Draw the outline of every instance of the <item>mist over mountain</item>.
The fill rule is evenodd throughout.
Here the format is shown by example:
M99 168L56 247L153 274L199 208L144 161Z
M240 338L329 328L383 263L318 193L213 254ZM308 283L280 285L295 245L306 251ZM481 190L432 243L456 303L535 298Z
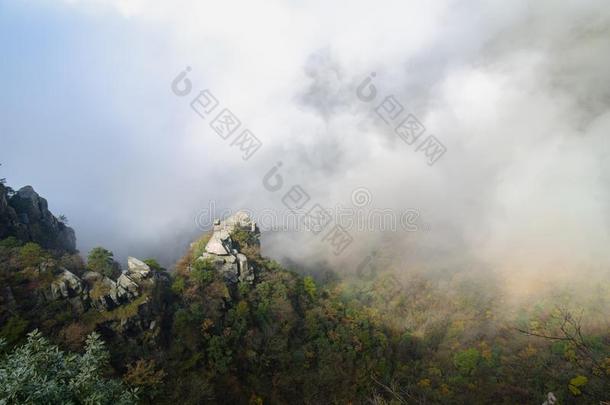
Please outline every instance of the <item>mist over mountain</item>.
M0 105L0 280L0 335L11 350L28 342L27 334L35 329L64 351L84 351L86 336L95 332L111 344L108 392L121 396L122 387L156 386L149 396L139 401L178 401L178 391L159 387L164 380L192 395L195 402L286 403L297 398L307 403L439 403L505 403L510 397L523 403L592 403L607 400L610 257L610 139L610 8L603 0L473 1L294 2L90 0L0 1L0 72L3 88ZM331 376L334 364L347 364L345 373ZM527 382L514 371L527 363ZM288 365L292 362L308 369L303 375Z
M283 210L282 197L261 187L262 177L280 160L287 187L296 183L324 207L352 206L351 193L362 186L371 192L369 208L394 210L417 209L430 231L394 237L399 252L407 241L426 260L444 250L450 260L467 256L497 268L537 272L560 266L567 272L608 262L607 168L608 89L600 83L608 82L608 9L603 2L493 2L405 4L392 2L372 9L367 2L350 3L350 7L315 2L303 7L275 2L262 8L241 4L237 15L228 11L232 6L179 2L179 6L155 2L3 3L2 36L7 58L1 69L7 80L2 109L3 173L15 185L33 184L79 229L79 248L82 252L103 243L124 259L129 252L160 254L168 266L199 230L195 219L213 201L219 212ZM263 147L248 162L189 106L197 91L207 89L263 142ZM405 142L374 111L391 94L426 127L448 150L432 167L423 153ZM183 99L170 92L170 83L188 65L194 94ZM361 102L355 90L373 71L376 100ZM377 245L381 231L357 234L358 251ZM308 248L281 247L282 255L321 255L317 243ZM310 237L303 235L295 243L308 247ZM369 253L349 255L357 264ZM436 247L437 253L425 253L427 245ZM250 16L265 16L265 25Z

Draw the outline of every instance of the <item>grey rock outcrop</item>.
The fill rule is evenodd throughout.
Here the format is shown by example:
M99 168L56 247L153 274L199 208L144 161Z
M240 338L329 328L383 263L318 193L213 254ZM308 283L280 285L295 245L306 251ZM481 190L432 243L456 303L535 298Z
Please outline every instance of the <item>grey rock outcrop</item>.
M230 244L230 240L222 240L219 235L213 235L209 242L207 243L206 248L206 252L217 255L228 255L229 251L226 244Z
M212 236L206 245L204 254L196 260L209 260L223 277L227 283L234 284L240 282L253 283L255 279L255 273L245 254L241 253L239 244L231 238L231 234L238 229L244 231L253 236L252 240L256 241L257 245L260 232L254 221L249 217L247 213L241 211L222 221L217 220L214 225Z
M116 281L99 273L91 271L84 272L81 278L64 269L53 281L48 290L43 294L48 301L64 299L68 299L75 304L79 301L78 307L87 308L90 304L99 310L111 310L121 305L129 303L142 295L144 291L153 289L158 282L167 282L169 279L167 275L156 272L143 262L133 257L128 257L128 270L120 275Z
M17 191L14 195L10 196L7 187L0 185L0 240L11 235L24 242L36 242L44 248L63 251L70 253L76 252L76 240L74 230L60 221L49 211L47 201L38 195L31 186L26 186Z
M120 304L117 288L117 283L113 280L97 272L88 271L83 274L83 280L87 283L89 292L88 296L91 300L92 305L99 310L110 310Z
M51 284L50 289L50 297L55 300L63 298L72 298L81 295L85 290L83 281L78 277L66 269L62 269L62 271Z
M127 273L133 278L137 280L142 280L148 278L153 274L149 266L143 262L133 257L128 257L127 261L128 263L128 269Z
M117 296L121 299L131 300L137 298L140 294L139 290L140 288L138 284L124 272L117 280L116 286L117 288Z
M71 272L63 268L59 268L59 272L47 288L41 291L39 296L45 302L61 300L65 300L69 302L73 309L80 313L84 312L89 306L90 302L88 294L89 290L87 283ZM38 271L43 272L50 272L54 270L48 266L41 264Z
M246 256L242 253L237 253L237 260L239 271L239 280L242 282L246 282L252 284L255 279L254 271L252 267L248 265L248 261Z
M144 289L153 287L158 278L153 276L153 272L147 264L133 257L128 257L128 270L120 275L116 281L97 273L87 272L82 276L89 284L94 292L92 297L95 305L107 310L132 301L142 295Z

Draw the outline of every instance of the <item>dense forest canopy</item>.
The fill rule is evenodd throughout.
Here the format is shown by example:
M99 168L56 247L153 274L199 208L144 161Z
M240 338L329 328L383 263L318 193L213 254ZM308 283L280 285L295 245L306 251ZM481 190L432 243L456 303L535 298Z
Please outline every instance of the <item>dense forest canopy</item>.
M392 265L351 277L298 274L261 255L258 229L247 215L239 213L221 223L193 243L171 273L152 260L129 259L124 271L106 248L95 247L85 260L77 253L42 248L38 243L9 236L0 241L0 275L3 287L0 304L0 335L3 339L0 398L10 403L67 401L105 403L126 402L189 403L541 403L546 400L561 403L596 403L608 399L610 372L610 337L607 326L610 291L603 285L587 298L576 294L576 285L511 304L500 288L475 275L458 272L441 279Z

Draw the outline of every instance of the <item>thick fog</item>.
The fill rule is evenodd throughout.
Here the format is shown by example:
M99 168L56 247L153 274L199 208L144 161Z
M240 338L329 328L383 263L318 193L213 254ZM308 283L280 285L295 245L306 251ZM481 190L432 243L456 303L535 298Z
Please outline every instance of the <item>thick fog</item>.
M475 268L519 276L514 279L582 276L607 271L610 251L608 207L610 104L610 8L605 1L460 1L236 2L95 0L0 2L0 30L2 93L0 97L1 173L15 189L29 183L47 199L53 213L66 215L77 234L79 248L84 254L93 246L104 245L122 259L128 255L158 258L169 266L213 218L240 209L248 209L263 224L265 253L300 266L326 265L338 271L353 272L372 251L398 258L406 265L445 270ZM304 211L317 204L334 212L349 208L355 218L384 211L398 226L350 226L342 221L353 242L336 256L325 234L286 226L286 193L296 184L310 197ZM233 134L219 134L209 125L227 107L242 124ZM237 139L246 127L263 144L251 155L241 150ZM410 113L426 130L417 138L395 129ZM440 142L435 155L426 140ZM391 95L400 105L382 104ZM219 102L208 116L204 110Z

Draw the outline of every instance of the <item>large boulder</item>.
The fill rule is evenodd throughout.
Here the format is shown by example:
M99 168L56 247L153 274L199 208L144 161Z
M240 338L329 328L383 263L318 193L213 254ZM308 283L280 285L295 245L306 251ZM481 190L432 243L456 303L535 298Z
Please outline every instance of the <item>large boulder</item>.
M141 280L152 276L152 271L149 266L145 263L136 258L132 257L128 257L128 268L127 272L131 278L137 280Z
M129 301L134 299L140 295L138 284L133 280L124 272L117 280L117 287L118 291L119 299Z
M90 271L85 271L83 275L82 276L82 280L90 286L97 281L105 277L101 273Z
M235 284L240 281L244 282L253 283L255 278L253 267L249 266L247 258L243 253L239 252L239 245L231 239L231 234L237 229L245 231L254 235L253 241L258 241L258 237L260 233L255 222L251 220L247 213L241 211L222 221L218 220L214 223L213 233L205 248L205 251L198 260L210 260L218 272L223 275L224 280L230 284Z
M66 269L61 269L61 272L50 285L49 297L54 300L74 297L80 295L84 292L84 284L81 279Z
M88 287L86 283L73 273L65 269L61 268L59 273L51 283L47 289L40 291L45 301L67 300L76 311L80 313L84 312L89 305Z
M210 239L205 248L205 251L212 254L219 255L226 255L230 254L228 249L223 242L218 236L213 235Z

